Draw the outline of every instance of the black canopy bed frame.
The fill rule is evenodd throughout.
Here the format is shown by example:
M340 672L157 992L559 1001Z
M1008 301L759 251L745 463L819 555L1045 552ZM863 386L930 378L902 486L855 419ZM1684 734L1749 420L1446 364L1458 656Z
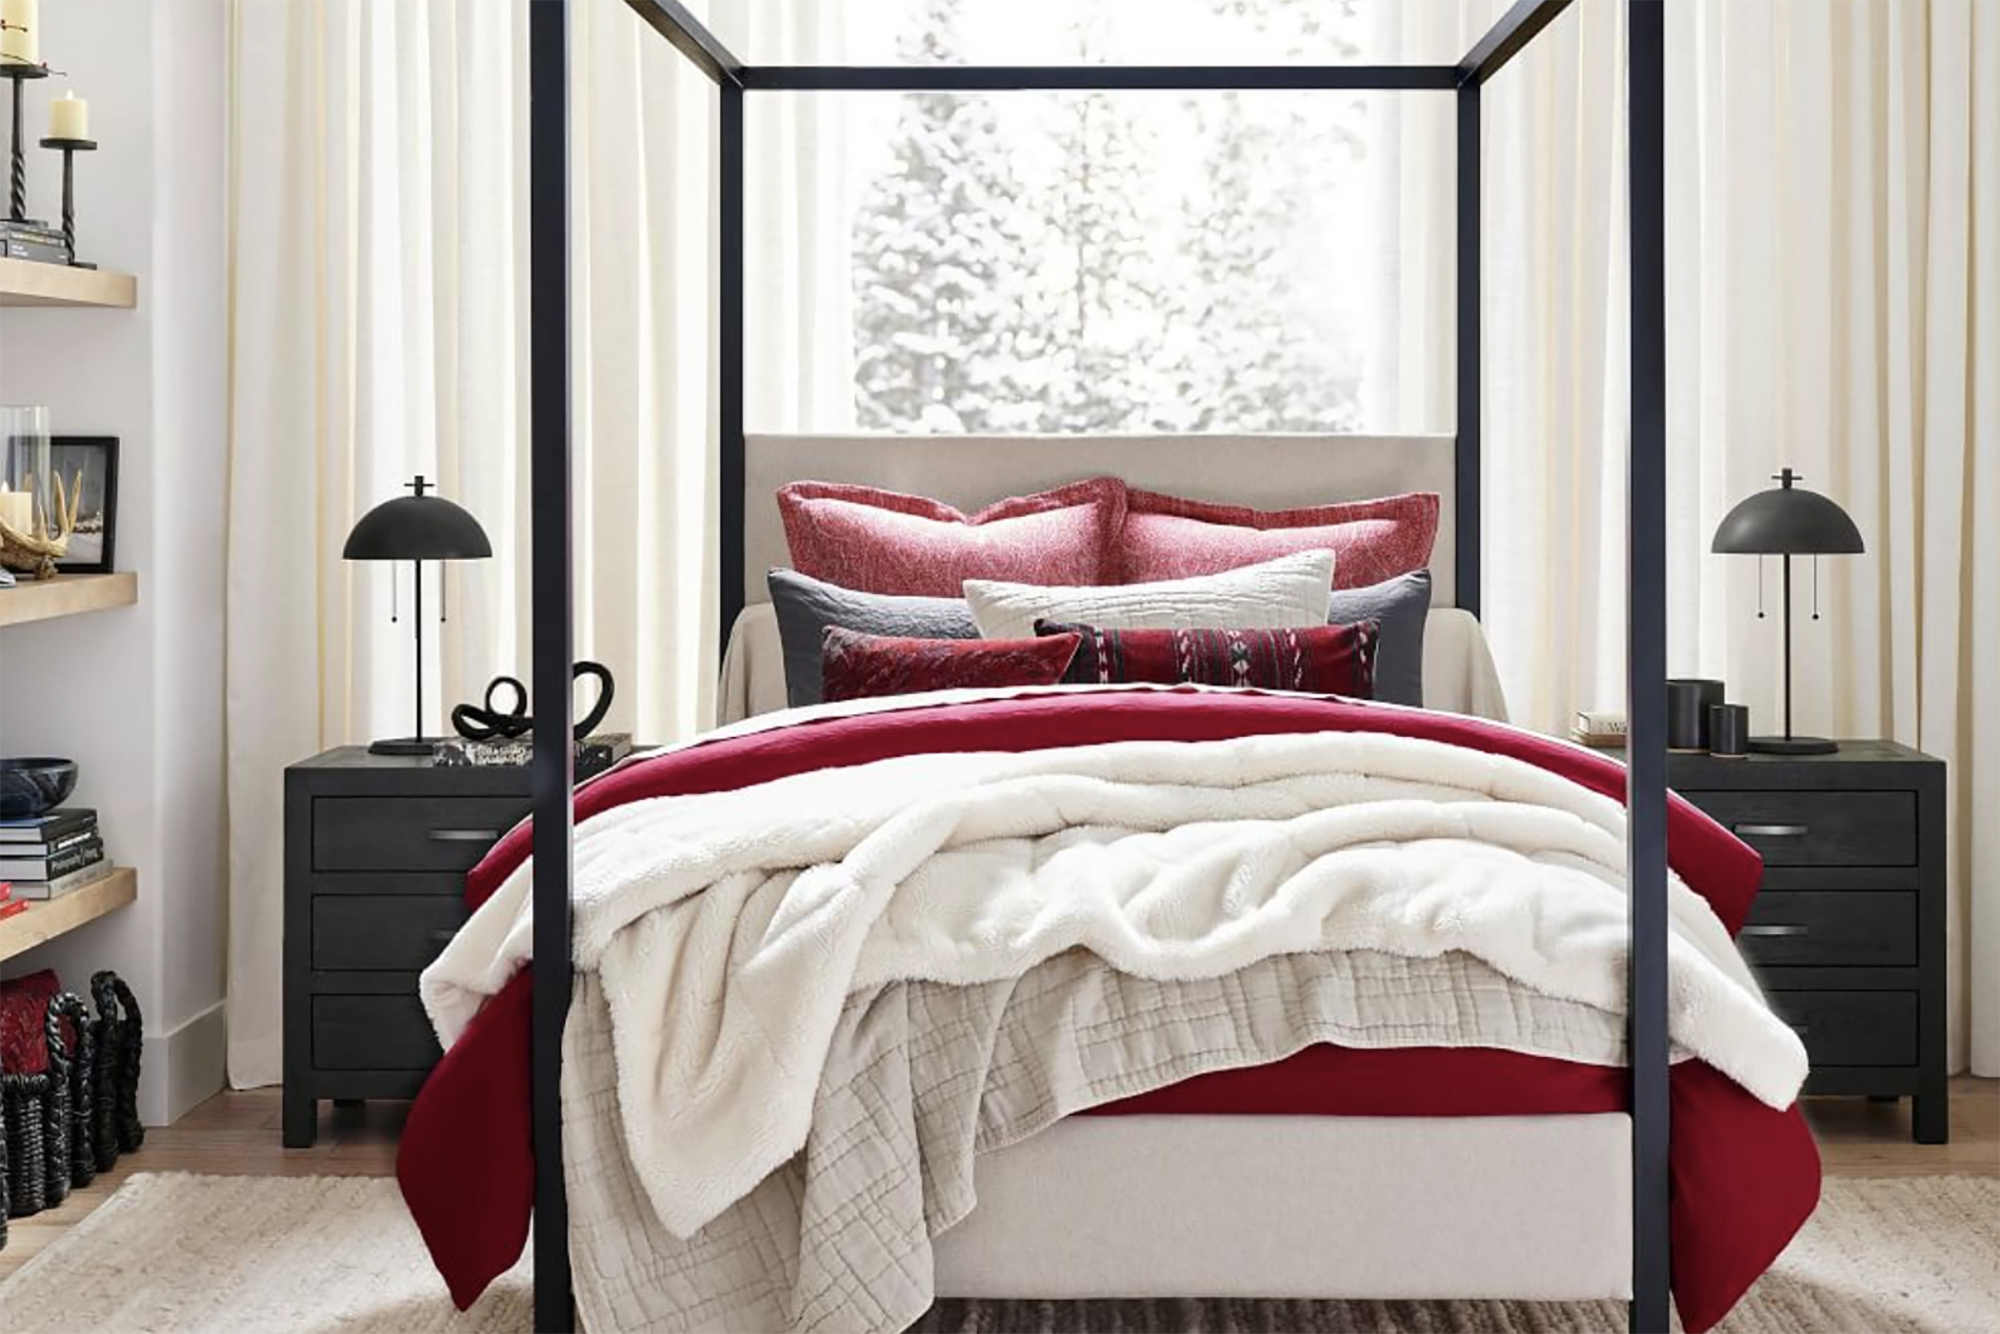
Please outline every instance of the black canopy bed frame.
M633 10L717 86L719 173L720 606L725 629L744 605L744 94L758 91L1359 90L1452 92L1456 100L1456 581L1458 605L1476 614L1480 605L1481 331L1481 90L1572 2L1520 0L1454 65L847 67L746 65L677 0L626 0ZM1664 0L1584 0L1626 4L1631 326L1627 506L1628 909L1632 1242L1630 1329L1662 1334L1669 1328L1666 751L1665 480ZM529 0L531 304L531 445L534 719L533 1125L536 1162L562 1163L561 1044L572 992L571 895L574 773L569 733L573 660L573 544L568 234L570 181L569 0ZM536 1172L533 1230L536 1328L556 1332L574 1328L565 1180L560 1169Z

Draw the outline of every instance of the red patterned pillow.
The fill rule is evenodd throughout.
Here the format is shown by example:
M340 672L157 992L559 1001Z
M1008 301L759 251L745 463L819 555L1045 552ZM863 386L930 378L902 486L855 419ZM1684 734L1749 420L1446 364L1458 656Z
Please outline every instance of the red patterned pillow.
M970 515L942 502L865 486L803 481L781 488L776 496L793 565L798 572L852 590L888 595L960 597L963 580L974 578L1047 585L1095 585L1107 582L1110 549L1125 515L1125 486L1115 478L1096 478L1030 496L1004 500Z
M1305 550L1333 550L1336 554L1333 587L1343 589L1369 586L1429 566L1442 509L1437 493L1413 493L1372 500L1276 511L1206 503L1134 489L1128 492L1127 515L1115 547L1113 566L1120 582L1147 582L1219 573Z
M867 635L835 626L826 628L823 638L823 700L829 702L955 688L996 688L1058 684L1078 648L1079 636L1073 633L1026 639L1000 640L923 639Z
M0 983L0 1072L12 1074L38 1074L47 1071L48 1057L45 1030L48 1004L61 990L57 975L52 971L45 970Z
M1379 632L1375 621L1288 629L1118 629L1038 621L1037 634L1081 638L1063 680L1073 684L1144 682L1164 684L1193 683L1306 692L1372 699Z

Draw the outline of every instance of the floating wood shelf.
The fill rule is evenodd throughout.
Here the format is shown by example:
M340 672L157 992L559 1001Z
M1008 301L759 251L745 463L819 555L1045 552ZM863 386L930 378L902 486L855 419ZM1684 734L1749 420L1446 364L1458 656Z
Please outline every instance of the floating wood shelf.
M73 268L63 265L0 257L0 306L14 307L133 308L137 305L137 280L133 275L112 271Z
M138 600L138 580L135 572L115 572L110 574L61 575L51 580L32 581L24 578L12 588L0 589L0 626L19 624L131 605Z
M137 900L138 874L133 868L119 867L107 877L54 900L33 903L27 910L0 921L0 961L7 960L73 931Z

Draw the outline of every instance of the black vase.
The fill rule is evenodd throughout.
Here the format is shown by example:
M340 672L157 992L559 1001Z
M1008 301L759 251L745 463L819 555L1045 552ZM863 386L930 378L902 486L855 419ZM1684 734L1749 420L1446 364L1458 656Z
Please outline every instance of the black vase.
M1747 755L1749 736L1749 712L1746 705L1725 703L1712 706L1709 712L1710 726L1710 751L1712 755L1725 758L1741 758Z
M1700 752L1709 749L1709 709L1724 702L1725 692L1723 682L1709 679L1670 679L1667 683L1667 743L1669 751Z

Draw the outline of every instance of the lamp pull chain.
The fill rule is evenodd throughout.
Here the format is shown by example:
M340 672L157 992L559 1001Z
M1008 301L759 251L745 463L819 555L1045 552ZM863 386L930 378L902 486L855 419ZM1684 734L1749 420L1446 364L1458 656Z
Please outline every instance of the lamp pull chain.
M441 567L439 576L440 580L439 599L440 604L439 623L443 624L448 622L448 592L449 582L448 573Z
M1767 618L1764 603L1764 573L1763 556L1759 554L1756 562L1757 572L1757 618L1761 620Z
M390 562L390 566L392 593L392 624L399 623L399 584L396 578L395 562Z
M1815 553L1812 558L1812 586L1813 606L1811 619L1817 621L1821 619L1819 600L1819 576L1818 557Z

